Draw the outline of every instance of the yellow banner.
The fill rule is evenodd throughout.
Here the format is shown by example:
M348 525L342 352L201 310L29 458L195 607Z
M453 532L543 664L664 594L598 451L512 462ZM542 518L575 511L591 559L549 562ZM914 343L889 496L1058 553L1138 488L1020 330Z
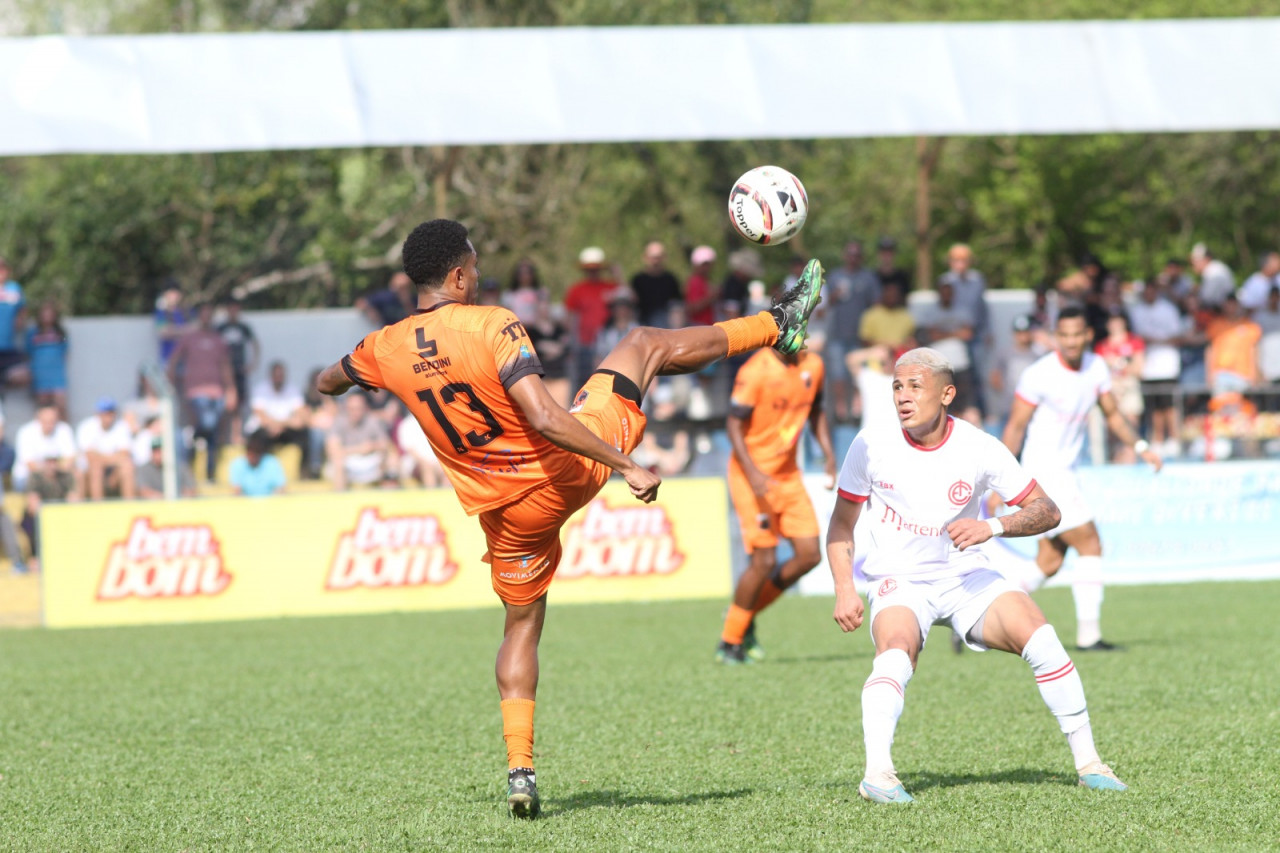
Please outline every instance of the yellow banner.
M322 495L49 505L42 510L44 624L56 627L192 622L302 615L468 608L498 605L483 556L486 547L478 521L465 515L449 490L369 492ZM659 501L646 506L632 498L624 483L612 482L564 527L564 556L550 592L553 601L590 602L727 597L730 586L726 497L723 482L712 478L665 481Z

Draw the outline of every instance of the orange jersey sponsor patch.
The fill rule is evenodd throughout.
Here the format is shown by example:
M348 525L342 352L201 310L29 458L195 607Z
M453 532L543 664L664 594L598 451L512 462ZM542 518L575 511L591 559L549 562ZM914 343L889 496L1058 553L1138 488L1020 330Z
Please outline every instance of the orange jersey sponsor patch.
M363 387L387 389L403 401L428 438L468 515L511 503L576 463L576 456L555 446L533 429L506 391L526 375L542 375L542 367L525 329L512 312L502 307L465 305L449 301L367 335L341 363L349 378Z
M774 350L761 350L751 357L740 369L735 379L731 403L731 412L750 411L743 421L744 441L749 456L762 473L771 475L796 469L795 448L824 382L824 365L818 356L805 351L794 365L786 363Z

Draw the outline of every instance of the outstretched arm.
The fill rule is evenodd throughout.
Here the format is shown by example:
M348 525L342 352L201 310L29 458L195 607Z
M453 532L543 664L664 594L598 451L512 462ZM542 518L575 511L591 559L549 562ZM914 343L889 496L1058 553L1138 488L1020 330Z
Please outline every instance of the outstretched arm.
M854 549L853 542L853 531L863 504L838 496L828 528L827 539L827 554L834 581L836 600L834 619L844 632L855 631L863 622L864 605L856 590L853 580Z
M623 476L635 497L647 503L655 499L661 478L636 464L627 456L598 437L557 403L549 394L540 376L530 373L508 387L508 394L522 411L532 427L558 447L583 456L606 465Z
M318 376L316 380L316 388L320 393L331 396L336 396L344 393L355 385L343 368L341 360L324 369Z
M1122 443L1133 446L1140 457L1158 471L1162 468L1163 461L1160 456L1151 450L1146 442L1139 439L1126 419L1119 409L1112 392L1108 391L1099 396L1098 403L1105 416L1108 427L1111 431Z

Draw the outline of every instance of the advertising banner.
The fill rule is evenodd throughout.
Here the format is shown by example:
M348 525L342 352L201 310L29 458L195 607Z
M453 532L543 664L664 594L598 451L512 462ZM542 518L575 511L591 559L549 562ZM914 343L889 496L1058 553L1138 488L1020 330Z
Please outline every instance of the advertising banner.
M45 625L55 627L211 621L279 616L467 608L499 605L483 557L486 545L477 520L466 516L449 490L374 491L277 497L49 505L42 512ZM717 597L729 594L727 504L721 481L689 479L664 482L659 501L645 506L631 496L624 482L612 482L564 527L564 556L550 593L556 601L589 602Z
M1103 547L1105 583L1130 584L1280 578L1280 461L1242 461L1238 462L1169 464L1158 474L1145 465L1081 467L1078 472L1082 491L1093 510ZM1038 538L995 539L982 546L995 569L1012 575L1035 559ZM824 527L834 505L834 494L824 489L825 477L808 474L805 482ZM802 594L833 594L833 584L825 561L802 580L799 587ZM868 544L863 529L869 518L864 514L855 530L855 559L859 564ZM1050 580L1050 585L1068 584L1076 553L1071 551L1061 572Z

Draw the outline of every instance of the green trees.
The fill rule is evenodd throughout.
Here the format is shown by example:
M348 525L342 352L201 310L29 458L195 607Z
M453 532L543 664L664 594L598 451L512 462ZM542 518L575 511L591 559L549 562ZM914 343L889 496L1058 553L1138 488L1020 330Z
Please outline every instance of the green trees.
M674 259L701 242L725 251L744 245L730 231L723 206L730 182L748 167L774 161L796 172L810 189L810 223L792 247L835 264L845 239L891 234L900 240L903 264L912 264L917 237L927 237L938 260L949 241L969 241L994 286L1025 287L1063 272L1087 249L1130 277L1144 277L1200 239L1243 274L1262 250L1280 246L1280 133L1245 133L948 139L932 179L929 232L916 235L916 140L868 139L422 148L150 156L72 156L0 159L0 247L35 300L51 295L76 314L144 311L168 279L198 299L246 292L256 307L341 305L386 280L396 265L399 242L416 222L439 214L461 219L473 228L484 274L505 280L517 258L532 256L555 291L573 280L578 249L599 244L631 272L646 240L662 239ZM372 5L335 0L202 0L173 4L150 0L49 3L33 0L18 6L31 33L546 25L753 23L1027 18L1026 4L989 0L953 10L939 0L792 3L658 0L638 5L579 0L406 0ZM1125 17L1127 10L1097 0L1037 4L1036 17ZM1204 14L1203 4L1170 0L1127 14L1147 17ZM789 249L764 251L772 276L782 277ZM1250 2L1220 2L1214 14L1250 14Z

